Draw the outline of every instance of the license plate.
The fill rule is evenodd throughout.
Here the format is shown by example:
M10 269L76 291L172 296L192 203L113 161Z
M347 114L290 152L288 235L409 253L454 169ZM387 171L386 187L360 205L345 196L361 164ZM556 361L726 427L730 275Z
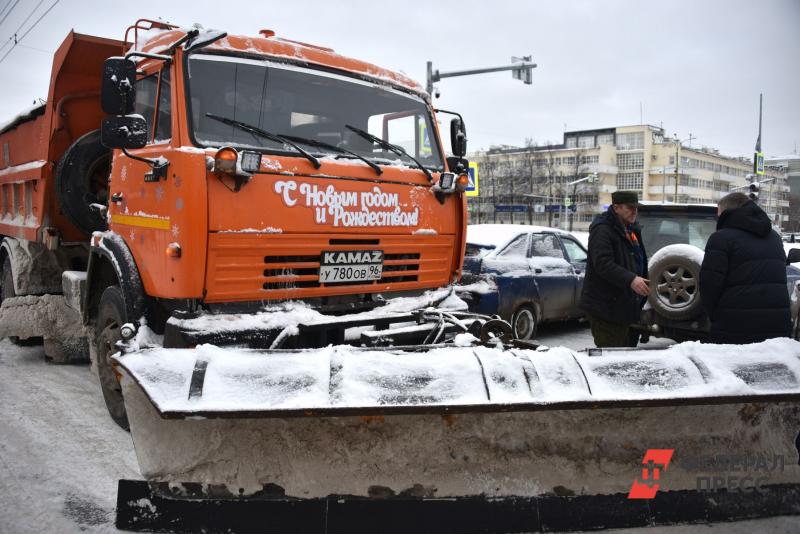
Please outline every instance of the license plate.
M381 278L384 254L379 250L364 250L360 251L322 251L319 275L319 283L353 282L377 280Z

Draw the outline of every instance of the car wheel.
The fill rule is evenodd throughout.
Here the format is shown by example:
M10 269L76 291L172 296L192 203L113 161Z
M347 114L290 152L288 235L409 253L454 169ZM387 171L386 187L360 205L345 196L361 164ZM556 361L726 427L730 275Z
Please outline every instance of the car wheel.
M700 314L701 310L699 283L700 263L694 259L683 255L677 252L673 253L668 252L650 266L651 291L647 299L656 313L668 319L677 320L684 320L691 319Z
M99 302L97 320L95 325L93 341L96 350L98 375L102 391L109 414L114 421L123 429L128 430L129 426L118 373L114 367L111 357L118 351L116 343L122 339L120 328L127 322L124 299L121 289L117 286L109 286L102 294Z
M524 305L517 309L512 318L512 327L514 335L517 339L524 340L530 340L534 338L538 327L538 323L536 311L530 306Z

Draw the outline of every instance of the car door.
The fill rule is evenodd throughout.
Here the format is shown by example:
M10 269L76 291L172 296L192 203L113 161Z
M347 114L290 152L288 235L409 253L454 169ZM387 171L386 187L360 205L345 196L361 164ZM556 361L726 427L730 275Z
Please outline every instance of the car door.
M531 274L528 255L530 247L529 238L529 233L525 232L518 235L499 251L487 255L483 261L482 272L493 277L494 282L497 287L497 305L496 310L481 309L482 313L496 313L504 319L509 320L516 309L530 298L531 284Z
M543 320L556 319L568 317L573 306L576 281L574 270L567 260L559 239L557 235L550 233L531 234L531 242L529 264L533 274L533 279L538 289Z
M561 236L562 245L566 254L566 258L573 268L575 277L574 279L575 285L575 290L573 296L573 304L569 312L570 316L577 317L583 315L579 308L579 305L586 268L588 254L581 244L570 237Z

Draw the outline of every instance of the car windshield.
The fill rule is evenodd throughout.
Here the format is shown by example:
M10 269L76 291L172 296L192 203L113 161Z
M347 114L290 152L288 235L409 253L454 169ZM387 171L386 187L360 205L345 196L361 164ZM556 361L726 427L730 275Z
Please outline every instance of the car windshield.
M313 154L343 158L356 157L333 149L339 146L380 164L398 163L416 167L411 157L432 170L443 170L441 155L432 127L430 114L424 100L390 88L336 74L266 61L214 55L195 54L189 57L188 70L191 121L195 143L204 146L232 145L259 149L266 152L297 154L278 140L270 140L211 117L220 117L243 123L282 136L287 136ZM405 150L409 155L399 155L376 145L346 126L356 127Z
M716 215L696 213L692 214L660 212L662 213L639 213L637 220L642 229L643 243L649 255L666 246L674 244L689 244L704 250L707 240L716 229Z

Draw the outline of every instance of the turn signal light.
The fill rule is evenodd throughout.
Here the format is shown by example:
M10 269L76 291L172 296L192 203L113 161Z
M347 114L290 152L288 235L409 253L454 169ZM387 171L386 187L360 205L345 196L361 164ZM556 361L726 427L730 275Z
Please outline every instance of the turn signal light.
M181 248L179 244L175 242L168 244L165 252L168 257L179 258L181 257Z
M456 184L456 188L460 191L465 191L467 187L469 184L469 177L467 174L463 174L458 177Z
M224 147L217 152L214 159L214 171L229 174L234 174L236 171L238 157L238 153L233 147Z

